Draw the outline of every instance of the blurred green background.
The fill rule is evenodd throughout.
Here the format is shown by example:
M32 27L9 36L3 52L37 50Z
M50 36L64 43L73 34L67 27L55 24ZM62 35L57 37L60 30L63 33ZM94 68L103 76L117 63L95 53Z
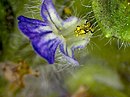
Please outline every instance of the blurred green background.
M124 28L117 28L124 23L124 17L126 22L130 17L130 12L128 11L128 14L117 14L116 12L122 13L122 6L130 10L129 5L130 0L92 0L53 0L56 8L61 17L65 19L70 16L73 15L89 20L93 23L97 22L97 30L92 37L90 42L86 48L75 52L76 58L80 62L80 67L73 67L69 66L66 68L63 66L59 67L54 65L48 65L45 60L38 56L33 50L28 39L23 35L19 32L17 25L17 16L22 15L32 18L42 19L40 16L40 10L41 0L0 0L0 97L130 97L130 49L128 41L119 37L122 33L130 33L128 28L130 28L129 25ZM33 70L36 74L37 69L40 74L37 78L34 74L29 72ZM114 6L117 6L117 2L121 6L116 11ZM116 24L111 25L105 21L112 22L116 21ZM98 12L105 8L106 13ZM106 16L111 13L115 15L112 17ZM108 38L106 38L107 33L112 35ZM109 28L104 27L105 23ZM109 33L108 28L113 32ZM119 17L119 20L114 18ZM118 31L121 34L117 35ZM117 22L121 20L121 23ZM100 5L104 4L104 6ZM107 5L111 4L111 6ZM127 17L124 16L127 15ZM118 36L112 36L116 35Z

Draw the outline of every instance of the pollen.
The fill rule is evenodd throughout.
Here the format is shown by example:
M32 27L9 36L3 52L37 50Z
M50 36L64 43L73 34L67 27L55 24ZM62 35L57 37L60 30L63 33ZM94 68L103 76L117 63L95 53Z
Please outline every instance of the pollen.
M74 31L77 37L80 36L82 36L88 33L93 33L94 32L94 28L92 26L90 22L86 21L86 23L82 25L78 26L80 25L77 26L75 31Z

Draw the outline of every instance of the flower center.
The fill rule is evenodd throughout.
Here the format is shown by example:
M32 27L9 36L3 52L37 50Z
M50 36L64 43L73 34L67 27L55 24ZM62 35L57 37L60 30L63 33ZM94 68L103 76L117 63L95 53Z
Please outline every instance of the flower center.
M82 25L78 26L80 25L77 26L75 31L74 31L77 37L80 36L84 35L90 32L93 33L94 32L94 28L93 28L91 23L87 21L86 22L86 23Z

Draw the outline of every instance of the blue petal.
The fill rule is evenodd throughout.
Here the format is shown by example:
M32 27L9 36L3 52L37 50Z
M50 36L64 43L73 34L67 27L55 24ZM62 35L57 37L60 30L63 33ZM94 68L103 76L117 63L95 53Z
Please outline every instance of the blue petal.
M54 62L55 52L57 47L61 41L60 40L54 33L53 34L51 29L48 25L48 24L42 21L34 19L31 19L23 16L19 16L18 19L19 20L18 25L20 30L28 37L29 37L32 43L32 45L34 49L39 55L47 60L49 64L53 64Z
M43 0L43 3L41 9L41 14L44 20L47 21L51 22L52 23L57 27L62 27L62 20L56 11L54 6L52 2L52 0Z
M47 21L51 21L50 18L50 17L47 10L46 5L43 3L41 7L41 15L44 21L49 22ZM44 3L44 0L43 1Z
M70 44L66 45L65 43L60 44L60 46L59 46L62 53L66 55L67 56L72 57L74 60L74 50L77 49L81 49L85 48L88 43L89 43L90 39L89 36L88 38L80 40L75 41L74 39L72 40Z
M67 58L71 63L75 63L76 65L76 61L78 63L75 59L74 57L74 53L75 49L80 49L85 48L88 43L89 43L90 39L90 34L89 36L85 38L79 37L73 38L72 36L72 40L68 41L69 40L66 40L59 45L60 50Z
M23 33L24 34L28 37L30 38L34 38L36 36L49 33L53 31L51 29L48 25L48 24L42 21L34 19L31 19L23 16L19 16L18 19L19 20L18 24L19 28Z
M65 44L61 43L59 46L60 50L68 61L71 63L73 63L75 65L79 65L78 61L74 58L74 49L70 48L72 49L70 49L71 55L69 53L67 48Z
M52 33L48 34L42 36L36 37L32 40L32 44L36 52L41 56L47 60L49 64L53 64L55 60L55 53L58 46L60 42L61 42L59 38L57 37Z

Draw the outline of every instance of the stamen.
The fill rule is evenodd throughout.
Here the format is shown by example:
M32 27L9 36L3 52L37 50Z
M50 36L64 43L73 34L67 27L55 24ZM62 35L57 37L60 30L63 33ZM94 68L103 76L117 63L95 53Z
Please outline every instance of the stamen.
M94 32L94 28L93 28L91 23L87 21L86 22L86 23L82 25L78 26L80 25L77 26L75 31L74 31L77 37L83 35L84 35L90 32L91 33L92 33Z

